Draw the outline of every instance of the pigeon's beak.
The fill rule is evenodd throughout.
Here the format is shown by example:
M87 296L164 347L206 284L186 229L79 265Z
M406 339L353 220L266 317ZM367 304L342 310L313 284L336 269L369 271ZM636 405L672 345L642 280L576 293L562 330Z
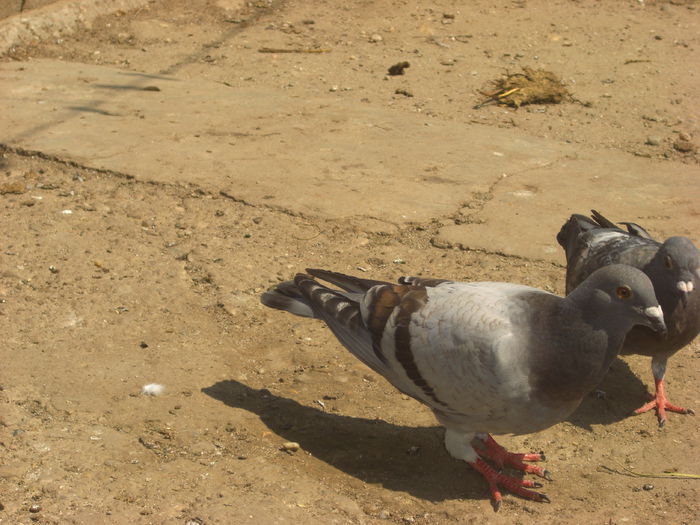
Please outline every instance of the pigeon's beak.
M694 289L694 285L692 280L684 281L685 280L681 280L677 282L677 287L683 294L687 294L692 292Z
M684 307L687 306L688 296L694 289L694 284L692 279L688 280L679 280L676 285L678 290L681 292L681 298Z
M649 307L643 310L643 314L648 322L648 326L658 333L663 337L666 337L667 333L667 328L664 320L663 311L659 305L653 307Z

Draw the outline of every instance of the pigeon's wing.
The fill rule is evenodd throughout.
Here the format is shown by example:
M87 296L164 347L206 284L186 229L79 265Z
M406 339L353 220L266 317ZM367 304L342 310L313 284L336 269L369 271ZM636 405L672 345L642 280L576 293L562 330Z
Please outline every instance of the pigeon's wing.
M641 226L635 223L631 222L619 222L626 226L628 232L632 235L644 238L651 240L654 240L650 233Z
M306 274L298 274L293 285L286 283L263 295L262 302L269 306L289 311L313 311L313 317L324 320L337 338L351 353L371 368L382 375L401 391L419 400L442 414L461 414L466 410L475 420L502 418L508 410L507 400L520 395L527 387L527 365L518 362L523 334L518 332L529 317L526 304L515 299L518 293L535 290L529 287L500 283L455 283L447 281L433 286L378 284L361 294L330 289ZM314 271L317 275L332 279L346 288L358 289L349 276ZM284 303L301 302L303 306ZM289 287L296 287L296 292L290 292Z
M594 210L592 219L579 214L572 215L562 227L557 237L558 242L565 250L567 262L566 293L570 292L597 269L610 264L627 264L642 269L649 263L661 244L647 236L632 234L623 230Z
M528 287L503 283L446 283L426 290L422 305L412 313L408 326L390 322L387 327L388 333L394 332L396 336L387 340L385 348L391 359L399 361L408 376L434 403L436 408L443 413L468 415L471 420L502 418L508 411L509 400L526 398L529 389L526 341L530 338L526 327L533 314L522 297L530 293L545 294ZM403 356L402 361L393 356Z

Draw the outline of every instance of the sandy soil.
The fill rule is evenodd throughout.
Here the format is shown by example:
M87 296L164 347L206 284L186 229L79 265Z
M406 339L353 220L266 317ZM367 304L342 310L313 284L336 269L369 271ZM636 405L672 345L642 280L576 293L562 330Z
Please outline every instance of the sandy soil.
M501 438L510 449L545 450L555 480L543 488L553 503L535 504L507 495L500 513L493 514L482 478L449 457L442 445L442 432L426 409L399 393L341 349L322 324L263 309L258 302L260 292L304 267L315 266L389 279L408 273L469 280L508 280L563 292L562 265L487 253L439 248L431 242L441 221L401 225L341 221L289 213L274 206L251 206L193 186L156 184L89 169L61 159L6 150L1 158L0 349L0 523L533 523L695 523L700 509L698 480L631 477L604 470L700 473L698 418L674 415L661 432L653 415L628 416L642 401L651 377L648 359L635 356L616 361L602 386L605 397L589 396L571 419L536 435ZM496 8L489 2L348 2L252 2L240 10L237 2L157 0L140 10L107 16L74 35L60 35L10 50L4 61L46 57L220 81L231 85L275 87L303 98L329 92L366 104L486 126L514 127L526 134L649 157L696 163L700 115L697 61L700 21L698 2L511 2ZM472 109L491 80L526 65L556 71L579 102L514 109L494 106ZM700 347L695 343L671 360L667 376L669 397L678 404L700 407L698 391ZM406 59L411 65L403 76L385 78L387 67ZM153 382L166 385L161 396L142 396L141 386ZM330 51L319 53L259 53L260 47ZM300 443L296 453L280 450L289 440Z

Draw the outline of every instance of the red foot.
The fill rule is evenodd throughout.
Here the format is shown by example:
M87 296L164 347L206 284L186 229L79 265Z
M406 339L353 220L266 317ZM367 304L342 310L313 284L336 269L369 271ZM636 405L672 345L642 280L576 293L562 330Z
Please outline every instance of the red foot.
M512 493L527 499L539 502L550 502L546 495L526 489L529 488L539 488L541 484L528 480L524 480L497 472L482 459L480 458L473 462L467 462L485 478L489 485L492 497L492 502L495 510L498 511L500 507L502 499L502 495L497 485L500 485Z
M523 472L533 474L551 481L552 479L551 474L545 469L541 467L533 465L527 465L522 461L545 461L544 453L513 453L509 452L495 441L491 435L487 435L486 439L480 441L486 447L477 449L478 454L482 457L491 460L501 469L506 465Z
M659 426L662 427L666 424L666 411L668 411L683 414L694 414L693 410L671 404L666 398L665 393L663 379L655 380L656 388L656 396L649 394L650 401L633 412L637 415L644 413L652 409L656 409Z

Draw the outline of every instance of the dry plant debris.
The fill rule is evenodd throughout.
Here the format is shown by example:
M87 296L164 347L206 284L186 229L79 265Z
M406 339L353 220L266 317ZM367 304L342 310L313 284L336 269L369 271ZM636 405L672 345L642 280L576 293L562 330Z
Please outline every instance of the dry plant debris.
M572 96L557 75L551 72L540 69L535 69L528 67L522 67L522 73L509 73L503 78L493 81L490 90L482 93L487 99L476 105L473 109L478 109L492 102L517 108L527 104L557 104L567 100L573 100Z

